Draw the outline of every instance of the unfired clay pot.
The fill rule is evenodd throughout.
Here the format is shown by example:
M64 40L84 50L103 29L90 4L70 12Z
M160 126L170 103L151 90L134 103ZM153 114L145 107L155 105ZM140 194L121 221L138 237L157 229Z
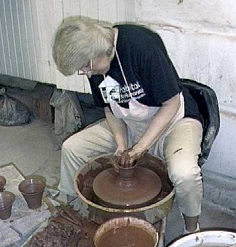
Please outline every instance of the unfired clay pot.
M28 179L24 180L19 184L18 188L19 190L22 194L26 201L29 208L32 209L36 209L40 207L41 207L42 202L42 198L44 190L46 185L44 181L37 179L33 178L35 179Z
M15 199L15 195L12 192L6 191L2 192L0 192L0 219L5 220L9 218L10 218L11 215L12 205Z

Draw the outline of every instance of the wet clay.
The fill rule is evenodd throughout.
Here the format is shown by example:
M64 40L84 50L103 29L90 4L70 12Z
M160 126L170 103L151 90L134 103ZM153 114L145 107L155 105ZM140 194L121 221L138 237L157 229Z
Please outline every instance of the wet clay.
M97 175L93 182L93 189L96 195L101 201L105 205L112 207L121 208L136 208L150 204L158 195L161 190L161 181L158 175L154 172L146 168L140 167L133 167L129 168L120 168L119 172L112 168L107 169Z
M80 174L79 175L76 180L78 190L82 193L85 198L97 204L104 206L103 204L95 194L93 190L93 182L96 176L104 170L112 167L109 163L109 157L104 157L100 158L95 160L97 161L92 161L98 163L101 167L97 169L92 169L85 174L84 175ZM151 156L147 153L143 158L138 161L137 164L138 166L143 167L150 169L154 172L160 177L162 186L159 195L154 199L153 203L159 202L160 201L166 197L173 189L172 183L169 179L168 174L166 168L161 161L156 158Z
M154 247L155 243L152 237L152 236L145 231L140 228L133 226L123 226L121 227L116 229L112 229L105 233L98 242L96 247L145 247Z
M99 225L95 223L85 219L80 218L77 213L77 212L72 209L60 209L57 216L50 219L48 224L43 231L39 232L35 235L33 237L31 241L31 247L94 247L93 240L95 232Z

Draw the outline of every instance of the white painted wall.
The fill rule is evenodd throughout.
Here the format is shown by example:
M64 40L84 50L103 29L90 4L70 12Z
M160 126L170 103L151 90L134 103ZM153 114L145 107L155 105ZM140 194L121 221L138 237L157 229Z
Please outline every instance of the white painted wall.
M68 89L83 92L89 92L90 88L85 77L75 75L67 78L62 75L57 70L52 57L51 45L54 31L65 16L75 15L86 16L104 21L108 21L112 23L119 22L134 21L134 0L43 0L0 0L0 74L14 76L37 81L55 84L60 88Z
M230 177L236 178L236 150L234 145L236 142L236 44L236 1L232 0L204 0L200 1L182 0L135 0L136 21L150 27L159 33L162 37L165 43L170 56L181 78L187 78L196 80L212 87L217 93L221 111L221 126L219 134L213 145L209 158L202 169Z
M220 105L232 107L236 107L236 42L236 2L233 0L223 1L225 0L205 0L201 1L181 0L136 0L136 15L137 21L146 24L158 32L164 40L170 55L177 69L180 76L197 80L209 85L215 89L219 98Z
M221 127L218 136L215 141L212 148L210 155L206 163L203 167L206 170L210 170L216 173L225 175L236 179L236 151L235 147L236 139L236 114L232 114L232 112L221 112Z

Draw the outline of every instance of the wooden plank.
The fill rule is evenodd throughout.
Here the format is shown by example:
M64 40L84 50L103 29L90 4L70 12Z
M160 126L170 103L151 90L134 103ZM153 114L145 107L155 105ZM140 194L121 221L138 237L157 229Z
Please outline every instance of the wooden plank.
M5 16L2 13L3 7L3 3L4 2L0 1L0 58L1 56L0 63L0 73L5 74L7 74L6 58L6 54L4 46L4 36L3 29L5 24L4 23L2 19Z
M56 27L55 25L56 19L54 16L55 15L54 8L55 5L53 0L48 0L50 1L44 1L40 2L42 3L40 7L40 14L41 18L40 21L42 28L43 31L44 29L44 36L42 37L42 41L45 45L45 50L44 57L42 57L42 60L47 64L43 65L45 66L45 81L49 83L49 82L55 84L56 78L56 73L54 65L53 67L54 60L53 62L52 51L52 45L53 37Z
M74 15L78 16L80 15L81 5L81 1L79 0L71 0L69 1L70 3L71 8L70 11L70 15ZM87 1L89 2L92 0Z
M113 24L117 21L117 1L119 0L102 0L104 1L106 6L107 16L107 17L109 19L105 20ZM124 0L120 0L122 1Z
M26 31L26 35L28 51L30 68L31 74L31 78L28 78L37 81L39 81L39 77L38 72L39 74L38 68L36 52L35 36L34 32L33 21L33 16L31 6L31 0L25 0L23 1L24 15L24 23Z
M31 12L31 16L33 32L33 36L35 48L36 61L38 70L37 76L38 77L34 80L43 82L45 81L43 62L41 57L42 49L41 44L42 44L41 40L42 42L41 32L39 22L39 18L38 1L32 0L30 0Z
M63 19L71 15L70 13L71 11L71 1L69 1L63 0L62 3L63 15Z
M135 1L133 0L129 0L131 1L125 1L126 6L125 9L125 13L126 17L125 18L127 22L135 22Z
M47 11L49 7L48 2L47 3L48 7L44 6L44 2L47 2L45 1L34 1L36 2L37 20L38 29L39 33L39 37L40 53L38 57L39 60L38 63L40 67L41 73L41 80L39 81L46 82L50 82L50 68L49 63L50 65L48 51L48 46L50 46L51 42L48 44L47 36L47 32L46 30L51 27L50 26L52 21L52 17L47 15Z
M89 7L88 0L80 0L80 15L85 17L89 17Z
M58 26L62 21L63 19L63 0L53 0L53 5L54 17L52 21L53 23L53 32L51 37L53 38L53 37ZM55 73L55 78L53 82L52 83L56 84L58 88L62 88L65 83L66 79L66 77L65 77L58 71L55 63L53 59L52 61L51 66L52 71L53 69Z
M110 5L107 5L107 1L105 0L99 0L98 4L99 16L99 20L102 21L109 21L108 6Z
M11 6L14 4L14 0L10 0L6 2L6 11L7 21L9 40L9 44L11 57L12 61L13 75L15 76L19 76L18 59L17 54L16 41L15 26L14 28L13 15L14 15L13 10L14 6Z
M6 13L7 6L6 5L4 0L2 3L2 8L0 8L0 16L2 24L3 37L4 47L5 51L6 49L6 60L7 74L8 72L11 76L13 73L13 67L11 55L11 51L10 50L14 48L10 47L10 43L9 41L11 37L8 30L9 28L7 24L7 22L9 18Z
M15 51L16 60L18 73L18 76L22 78L26 78L25 74L25 70L24 63L22 46L21 37L22 34L21 33L19 22L19 11L18 7L17 0L11 0L12 21L12 26L13 26L12 30L14 39Z
M116 2L116 6L117 16L116 23L122 23L126 22L126 5L125 0L121 0L119 1L117 0Z
M21 47L22 57L22 62L24 66L24 78L29 79L33 78L32 77L32 73L30 59L28 34L26 28L26 21L25 23L26 18L25 11L24 0L19 0L16 2L17 6L17 15L19 28L20 34Z
M98 10L99 3L98 5L99 0L92 0L88 1L88 3L89 17L93 19L98 20L99 18L99 8Z

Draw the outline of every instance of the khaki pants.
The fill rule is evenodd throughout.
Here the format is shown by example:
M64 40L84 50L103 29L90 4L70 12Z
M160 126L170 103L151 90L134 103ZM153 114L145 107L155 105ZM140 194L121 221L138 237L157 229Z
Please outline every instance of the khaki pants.
M198 156L201 151L200 146L202 138L202 126L198 121L188 118L184 118L176 123L170 130L165 138L164 145L164 157L166 161L169 176L176 190L176 197L180 212L190 217L199 215L201 212L201 208L202 192L203 194L201 172L197 162L198 162ZM75 174L79 167L90 160L95 158L103 154L114 153L116 149L116 144L112 133L106 121L102 120L90 127L82 131L75 134L65 141L62 146L61 173L61 179L59 189L65 193L72 196L76 196L73 183ZM151 155L158 156L158 154L153 154Z

